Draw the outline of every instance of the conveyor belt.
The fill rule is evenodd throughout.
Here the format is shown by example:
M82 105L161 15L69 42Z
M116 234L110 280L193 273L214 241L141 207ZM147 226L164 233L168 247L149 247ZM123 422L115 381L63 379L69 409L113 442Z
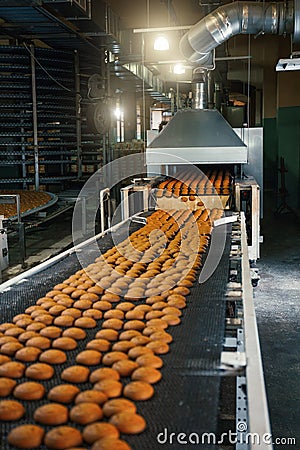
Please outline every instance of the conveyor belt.
M151 400L144 402L137 402L138 411L144 416L147 422L147 429L139 436L122 436L135 450L143 450L195 448L205 448L214 449L215 445L184 445L176 443L170 444L159 444L156 436L167 428L168 433L197 433L201 437L202 433L217 433L217 425L220 376L218 369L222 349L225 321L225 305L224 296L228 278L230 238L228 233L226 247L221 262L212 277L203 285L195 284L187 298L187 307L183 312L181 324L168 330L174 341L170 346L170 352L162 356L164 363L162 370L163 378L155 387L155 395ZM60 262L20 284L1 294L0 308L1 322L10 321L14 315L22 312L57 283L61 282L81 267L73 254ZM87 339L78 342L78 346L75 350L67 352L68 361L57 368L54 377L48 381L42 381L47 391L54 385L61 383L60 374L66 367L73 364L77 353L84 350L87 341L92 340L98 328L87 330ZM47 403L46 399L25 403L27 416L17 422L17 424L32 423L33 411L41 404ZM13 450L5 441L8 431L17 425L1 422L1 450ZM102 252L113 245L110 235L105 235L99 242ZM82 390L92 388L91 383L79 384ZM92 250L89 255L92 262L98 256ZM132 232L141 225L133 224ZM25 377L17 382L28 381ZM46 431L51 427L44 426ZM41 450L47 447L41 446Z

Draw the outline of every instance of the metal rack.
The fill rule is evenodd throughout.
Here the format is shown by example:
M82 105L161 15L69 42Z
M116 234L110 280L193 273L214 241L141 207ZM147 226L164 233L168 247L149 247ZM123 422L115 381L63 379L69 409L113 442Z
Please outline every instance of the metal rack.
M76 129L75 73L74 64L74 53L23 45L25 46L0 46L0 184L0 188L48 189L48 185L57 185L62 189L68 181L78 178L78 172L74 170L74 159L78 159L78 147Z

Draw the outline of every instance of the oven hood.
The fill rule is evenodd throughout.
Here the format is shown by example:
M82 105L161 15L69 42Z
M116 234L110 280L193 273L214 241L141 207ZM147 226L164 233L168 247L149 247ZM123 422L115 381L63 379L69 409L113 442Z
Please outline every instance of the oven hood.
M149 145L146 150L146 161L148 166L166 164L185 164L188 162L194 164L210 164L221 163L226 164L243 163L247 163L247 147L234 131L217 109L188 109L178 111L168 124Z

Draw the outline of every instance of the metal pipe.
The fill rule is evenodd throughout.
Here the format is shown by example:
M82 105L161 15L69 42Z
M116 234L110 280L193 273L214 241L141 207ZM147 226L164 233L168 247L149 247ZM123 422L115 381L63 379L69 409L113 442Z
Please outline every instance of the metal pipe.
M282 35L288 33L292 33L294 28L293 21L293 2L289 1L288 3L283 2L269 3L236 1L232 3L221 6L203 18L188 31L182 38L180 42L180 50L185 58L194 63L203 67L207 66L211 57L211 52L218 46L237 34L252 34L257 35L259 32ZM296 17L296 10L294 14Z
M110 215L111 211L110 204L110 190L109 188L105 188L100 191L100 210L101 228L101 232L103 233L105 229L105 215L104 204L105 196L107 196L108 204L108 227L110 227Z

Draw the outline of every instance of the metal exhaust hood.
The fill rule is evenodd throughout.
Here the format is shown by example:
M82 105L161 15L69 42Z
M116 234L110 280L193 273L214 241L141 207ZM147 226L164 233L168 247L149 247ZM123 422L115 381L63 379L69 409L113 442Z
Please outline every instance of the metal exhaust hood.
M226 164L247 163L247 147L234 131L217 109L189 109L178 111L168 124L148 146L146 152L146 160L148 166L156 165L185 164L188 162L195 164L210 164L221 163Z

